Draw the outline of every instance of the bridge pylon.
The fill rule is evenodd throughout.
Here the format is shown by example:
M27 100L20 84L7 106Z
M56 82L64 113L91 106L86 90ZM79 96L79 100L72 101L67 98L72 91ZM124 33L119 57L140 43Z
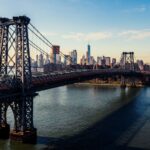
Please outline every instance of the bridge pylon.
M11 85L16 88L14 88L15 92L14 92L9 96L3 96L6 98L0 98L0 133L2 133L8 136L4 137L4 138L8 137L9 130L9 125L7 124L7 120L6 116L7 108L10 106L13 112L14 116L15 123L13 131L11 131L11 138L17 140L22 140L23 142L27 142L36 141L36 130L33 125L33 98L35 93L33 92L32 91L32 78L30 56L29 46L28 27L29 22L30 24L30 20L28 17L24 16L20 16L18 17L13 17L12 19L4 18L0 18L0 76L4 82L7 81L11 81ZM18 96L13 97L14 94Z
M127 85L127 81L125 77L123 76L121 76L121 88L126 88Z
M134 52L123 52L121 58L120 63L121 69L127 70L134 71Z
M124 75L121 76L121 87L125 88L127 85L128 80L129 80L125 74L126 74L126 71L129 71L134 72L135 71L134 62L134 52L123 52L121 56L120 65L120 67L123 71L124 69ZM130 77L130 86L132 87L136 87L135 79L132 75L132 77Z

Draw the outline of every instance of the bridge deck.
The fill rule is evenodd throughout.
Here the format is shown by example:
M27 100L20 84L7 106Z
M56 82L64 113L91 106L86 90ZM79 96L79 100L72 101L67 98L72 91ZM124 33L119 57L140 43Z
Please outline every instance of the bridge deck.
M33 91L38 91L46 89L60 86L69 84L81 82L92 79L97 78L104 78L116 76L122 76L129 77L142 78L147 76L150 77L150 73L148 72L138 72L128 71L116 69L104 69L100 70L87 70L81 71L83 70L68 72L63 72L50 74L34 75L32 78L32 87ZM7 84L1 83L0 86L0 93L5 93L9 92L10 93L14 93L14 88L14 87L6 85ZM15 89L16 92L18 90L16 89Z

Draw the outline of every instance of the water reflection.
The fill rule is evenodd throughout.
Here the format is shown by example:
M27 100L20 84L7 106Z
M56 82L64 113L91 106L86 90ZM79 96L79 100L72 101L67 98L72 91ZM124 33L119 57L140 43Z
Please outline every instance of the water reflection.
M64 136L68 136L74 134L76 134L82 130L85 129L93 124L113 111L114 111L123 105L127 103L138 93L140 89L132 89L130 88L126 90L118 87L109 88L107 87L100 87L96 86L92 87L82 86L76 86L72 85L70 86L66 86L40 92L38 97L36 97L34 101L35 103L34 113L35 115L35 125L38 129L38 134L42 136L59 137Z
M72 85L68 86L60 87L39 92L39 94L34 100L34 120L35 126L38 130L39 142L40 144L46 143L50 140L55 142L59 138L66 136L71 136L77 134L93 125L97 122L113 112L123 106L127 104L133 99L140 95L143 89L137 88L130 88L122 89L119 87L111 87L89 86L85 86ZM12 144L8 141L0 141L0 149L15 149L19 148L20 144L14 143ZM44 145L37 145L32 147L32 149L40 149ZM12 112L8 112L9 121L12 117ZM28 145L22 145L21 143L23 149L28 149ZM149 96L150 90L148 90L147 95ZM50 137L46 138L43 137Z

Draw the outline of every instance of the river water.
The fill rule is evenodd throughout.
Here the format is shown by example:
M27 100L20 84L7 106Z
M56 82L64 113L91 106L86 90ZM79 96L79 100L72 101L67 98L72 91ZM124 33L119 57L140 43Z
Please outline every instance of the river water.
M30 145L12 141L8 140L0 140L0 150L27 150L25 149L32 150L38 150L46 147L50 139L54 140L58 138L66 137L71 136L77 134L93 125L97 122L121 107L136 99L142 94L146 97L150 97L150 88L130 88L122 89L119 87L105 87L89 85L68 85L70 86L65 86L51 89L39 92L39 95L34 98L34 125L37 129L38 133L38 143L35 145ZM12 111L9 109L7 113L8 122L12 128L14 121Z

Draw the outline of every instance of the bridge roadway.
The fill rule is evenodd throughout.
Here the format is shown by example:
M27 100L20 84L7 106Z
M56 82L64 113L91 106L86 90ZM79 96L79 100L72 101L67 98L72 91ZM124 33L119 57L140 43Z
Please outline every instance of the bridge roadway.
M70 84L81 82L92 79L97 78L106 78L116 76L122 76L122 75L126 77L130 77L143 78L143 74L145 76L149 76L149 73L145 74L147 73L136 72L120 70L121 69L102 69L100 70L82 70L67 72L62 72L50 75L46 75L36 76L32 78L33 86L33 88L37 91L42 91L40 90L51 88L65 85Z
M91 70L87 70L83 69L85 70L68 71L64 71L55 73L45 74L37 75L39 74L33 74L32 77L32 88L34 92L56 87L65 85L70 84L81 82L92 79L97 78L105 78L117 76L119 77L123 76L126 78L137 78L141 80L142 81L146 78L148 77L148 85L150 80L150 72L145 72L133 71L117 69L105 69ZM17 89L18 88L14 87L14 84L8 85L3 78L3 80L0 84L0 92L1 94L4 90L6 93L14 93ZM11 80L10 78L9 80Z

